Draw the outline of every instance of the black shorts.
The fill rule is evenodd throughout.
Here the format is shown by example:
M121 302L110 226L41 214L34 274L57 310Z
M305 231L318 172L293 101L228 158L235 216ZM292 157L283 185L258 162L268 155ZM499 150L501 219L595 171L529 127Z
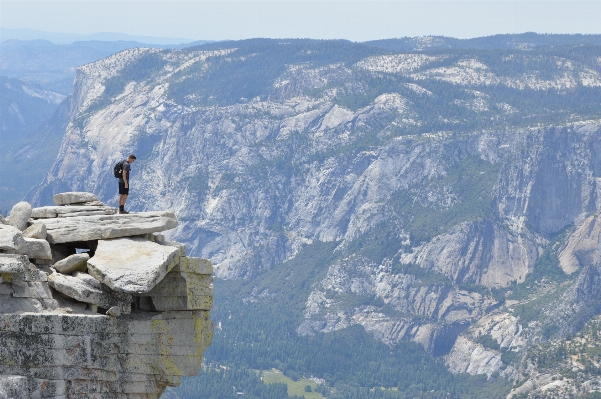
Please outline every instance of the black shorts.
M129 187L126 188L124 182L119 182L119 194L122 195L128 195L129 193Z

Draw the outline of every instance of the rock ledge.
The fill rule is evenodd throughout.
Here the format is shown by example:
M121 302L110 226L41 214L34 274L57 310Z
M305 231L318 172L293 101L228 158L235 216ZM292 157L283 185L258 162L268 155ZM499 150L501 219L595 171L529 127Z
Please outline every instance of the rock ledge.
M31 209L28 203L19 203L19 212L11 213L7 224L0 224L0 398L159 398L167 386L178 386L182 376L193 376L199 373L203 352L211 343L214 326L208 315L213 303L212 268L210 260L188 257L182 244L164 241L163 234L154 234L177 226L177 219L172 212L148 212L117 216L115 210L100 202L91 193L64 193L55 195L56 206ZM35 238L26 236L35 230Z

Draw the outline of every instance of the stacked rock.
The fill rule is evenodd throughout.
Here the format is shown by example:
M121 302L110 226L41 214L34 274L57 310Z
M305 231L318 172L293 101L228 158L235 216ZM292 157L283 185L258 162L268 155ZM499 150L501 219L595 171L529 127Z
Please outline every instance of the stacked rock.
M94 194L78 192L56 194L53 199L55 206L33 208L25 201L14 205L7 220L0 217L0 397L23 398L158 398L167 386L179 385L181 376L196 375L200 370L202 354L211 341L213 328L209 313L213 300L211 261L187 256L184 245L166 240L159 232L177 227L177 219L172 212L148 212L118 215L116 209L99 202ZM21 396L14 396L15 390L22 392Z

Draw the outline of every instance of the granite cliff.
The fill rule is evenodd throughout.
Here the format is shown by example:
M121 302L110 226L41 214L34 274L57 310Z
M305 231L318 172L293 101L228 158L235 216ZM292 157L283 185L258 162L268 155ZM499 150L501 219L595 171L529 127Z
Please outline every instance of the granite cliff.
M99 202L94 194L82 192L68 192L54 195L54 205L34 208L27 202L16 203L7 219L0 219L0 398L159 398L167 386L177 386L182 376L198 375L204 350L211 344L213 324L208 315L213 301L211 263L207 260L187 256L185 246L165 239L160 232L177 226L178 220L172 212L147 212L125 215L116 215L116 209Z
M486 51L417 51L397 53L358 44L290 40L222 43L179 51L134 48L77 69L68 125L57 160L44 182L27 197L36 205L66 190L93 191L105 202L115 201L111 166L131 152L137 153L131 202L139 210L173 209L180 220L172 235L187 244L192 254L214 260L218 278L259 280L273 268L322 243L332 243L331 257L326 257L303 287L308 289L295 325L298 336L313 336L361 325L372 337L392 346L408 340L418 342L434 356L443 356L450 371L506 378L518 394L537 395L545 384L535 382L537 366L527 354L577 334L598 314L598 231L601 125L598 111L601 69L599 48ZM240 304L274 300L280 281L240 299ZM563 378L562 388L582 392L581 380L593 381L592 373Z

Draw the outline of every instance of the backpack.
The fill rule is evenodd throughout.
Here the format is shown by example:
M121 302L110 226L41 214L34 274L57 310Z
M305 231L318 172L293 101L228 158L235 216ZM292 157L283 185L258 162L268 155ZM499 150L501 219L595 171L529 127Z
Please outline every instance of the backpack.
M124 164L125 160L123 160L114 165L114 169L113 167L114 173L114 177L117 178L122 178L123 168L123 162Z

